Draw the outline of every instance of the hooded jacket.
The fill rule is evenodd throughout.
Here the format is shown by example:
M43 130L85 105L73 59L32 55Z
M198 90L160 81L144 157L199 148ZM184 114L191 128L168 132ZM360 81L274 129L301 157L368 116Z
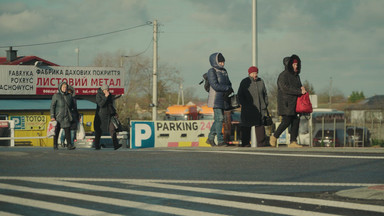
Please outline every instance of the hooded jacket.
M101 88L99 88L96 95L96 102L97 106L94 121L94 126L95 130L101 129L102 132L108 132L110 123L111 117L117 115L116 110L113 105L113 95L111 94L107 97L105 97L105 95Z
M289 61L286 57L283 61L285 65L285 70L282 72L280 74L277 81L278 91L277 97L278 99L278 114L282 116L283 115L296 115L296 103L298 96L302 95L301 90L302 84L299 75L301 71L301 62L300 58L296 55L292 55L289 59ZM292 65L295 58L298 62L297 73L294 72Z
M62 92L61 88L62 86L65 82L61 82L63 83L60 83L58 89L58 93L54 94L52 98L50 109L51 118L55 118L58 123L60 124L61 128L65 128L70 127L71 121L73 120L72 113L71 113L74 107L72 96L66 92Z
M263 118L267 113L268 102L267 91L263 80L259 77L255 80L250 77L245 77L241 82L238 91L238 98L241 105L241 125L248 127L255 126L259 126L263 125Z
M228 74L225 68L221 67L218 63L218 57L220 53L213 53L209 58L210 63L212 67L208 71L208 81L210 85L210 87L208 99L208 107L216 108L221 109L225 109L225 105L226 101L224 99L224 94L232 88L232 86L228 76Z

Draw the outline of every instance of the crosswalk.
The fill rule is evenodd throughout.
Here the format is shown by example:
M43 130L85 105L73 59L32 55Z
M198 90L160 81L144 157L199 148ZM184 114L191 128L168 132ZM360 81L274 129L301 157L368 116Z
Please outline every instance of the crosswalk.
M364 187L373 185L366 184L319 183L261 182L217 181L183 180L121 179L78 178L32 177L0 177L0 215L194 215L208 215L309 215L318 216L345 215L363 215L368 212L372 215L384 215L384 207L379 205L353 203L340 201L261 193L246 189L261 186L283 186L287 187L300 186L323 187Z

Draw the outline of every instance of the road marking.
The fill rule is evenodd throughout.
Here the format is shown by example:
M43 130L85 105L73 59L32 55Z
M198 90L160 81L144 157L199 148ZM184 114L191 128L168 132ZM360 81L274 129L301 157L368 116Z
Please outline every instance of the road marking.
M311 186L342 187L368 187L380 185L383 183L343 183L321 182L287 182L253 181L226 181L204 180L178 180L156 179L137 179L115 178L83 178L61 177L36 177L0 176L0 180L10 180L33 181L48 182L52 180L63 181L85 181L90 182L94 181L99 182L140 182L147 182L181 184L185 183L190 184L223 184L254 185L264 185L287 186Z
M2 211L0 211L0 215L3 216L20 216L22 215L10 213Z
M194 150L193 151L189 151L187 152L196 153L210 153L231 154L237 154L252 155L271 156L292 157L301 157L322 158L328 158L349 159L369 159L380 160L384 160L384 156L357 156L337 155L326 155L306 154L297 154L291 153L293 154L285 153L277 153L257 152L253 152L233 151L215 151L197 150L199 151ZM165 151L174 151L179 152L188 151L183 149L179 150L169 149L171 150L162 150Z
M274 195L256 193L242 192L224 190L218 189L214 189L194 187L160 184L156 183L140 182L135 181L135 183L131 183L127 182L127 184L132 184L142 186L159 188L166 189L170 189L188 191L192 191L202 193L210 193L226 195L233 196L245 197L263 199L284 201L300 203L308 204L313 205L315 204L321 206L327 206L331 207L344 208L359 210L372 211L384 213L384 207L374 205L364 204L350 203L338 201L331 201L312 198L304 198L288 196Z
M47 184L58 185L68 187L86 189L90 190L112 192L121 193L160 198L179 200L190 202L213 205L243 209L256 211L260 211L278 214L299 215L324 216L332 216L335 214L330 214L313 212L304 210L297 210L288 208L269 206L252 203L247 203L234 201L220 200L209 198L200 197L157 192L143 191L128 189L116 188L103 186L99 186L81 183L60 181L51 180L45 183ZM182 210L173 214L178 214L183 215L184 211L188 211L186 209L182 209ZM207 215L211 215L206 212L199 212L200 214ZM40 181L31 179L30 181L40 183ZM79 198L76 196L70 196L75 199ZM111 203L109 202L104 200L104 202ZM194 215L198 215L195 212Z
M82 208L78 207L74 207L69 205L59 204L43 201L34 200L30 199L17 197L8 195L4 195L0 194L0 201L5 202L11 203L15 203L20 205L32 207L36 208L36 207L52 211L65 213L77 215L114 215L118 216L118 214L112 214L108 212L99 211ZM14 189L16 188L11 185L4 185L0 183L0 187L5 186L6 189ZM23 192L27 191L31 191L27 188L24 188Z
M223 214L217 214L199 211L159 205L118 199L98 196L86 195L78 193L53 190L45 189L38 188L38 189L22 186L18 186L7 184L0 183L0 187L9 190L13 190L53 196L64 197L70 199L82 200L84 201L93 202L118 206L128 207L169 214L180 215L193 216L200 215L215 216L219 216ZM30 200L22 198L16 198L20 200L15 200L11 203L19 203L22 205L32 206L52 210L54 211L67 212L67 205L55 204L42 201L38 201ZM69 182L53 181L51 182L44 182L44 184L50 184L71 187L73 188L90 189L100 188L105 190L95 190L99 191L115 192L120 193L123 189L109 187L97 186ZM109 213L104 212L85 214L83 213L75 215L112 215ZM75 211L74 209L68 209L68 212L73 214L83 210L82 207ZM1 195L0 200L8 200L10 196L5 196ZM28 203L29 200L33 204ZM51 205L44 206L49 203ZM41 182L34 181L34 182L41 183ZM159 197L164 199L164 194L163 197ZM70 207L72 208L76 208L78 207Z
M139 190L95 185L88 182L116 182L126 184L148 187L213 194L261 199L282 201L286 202L349 209L384 213L384 207L375 205L352 203L311 198L304 198L288 196L264 194L217 189L213 189L206 187L199 187L176 185L179 184L220 184L255 185L307 186L333 186L364 187L373 186L379 184L348 183L294 182L266 182L260 181L256 182L250 181L215 181L193 180L167 180L145 179L102 179L88 178L26 177L21 177L1 176L0 180L17 180L68 187L69 188L78 188L84 190L110 192L152 197L163 199L181 200L187 202L206 204L220 206L279 214L292 215L333 215L291 208L279 207L234 201L213 199L199 196L193 196L164 193ZM177 215L221 215L217 214L174 207L166 207L154 204L125 200L99 196L92 196L79 193L59 191L46 189L36 188L0 183L0 189L13 190L67 198L112 205L128 207ZM5 195L0 195L0 201L52 210L53 211L62 210L61 212L71 213L75 212L79 215L92 214L111 214L104 212L92 213L86 211L96 211L87 209L60 204L57 204ZM77 183L86 181L88 183Z

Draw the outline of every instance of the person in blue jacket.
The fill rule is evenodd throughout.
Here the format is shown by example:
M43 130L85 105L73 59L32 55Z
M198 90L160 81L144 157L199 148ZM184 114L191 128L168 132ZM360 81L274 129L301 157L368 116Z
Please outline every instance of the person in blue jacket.
M228 104L227 99L229 94L233 93L232 85L228 76L226 69L224 68L225 62L224 56L220 53L214 53L210 55L209 60L212 67L208 72L208 81L210 85L208 100L208 107L212 107L214 112L214 121L207 139L206 143L216 147L216 143L214 141L215 135L217 136L218 146L225 146L227 145L224 141L222 130L224 118L224 110Z

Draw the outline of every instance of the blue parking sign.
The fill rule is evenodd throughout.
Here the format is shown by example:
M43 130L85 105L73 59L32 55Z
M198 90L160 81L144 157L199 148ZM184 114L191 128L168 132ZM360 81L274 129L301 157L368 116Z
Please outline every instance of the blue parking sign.
M155 143L155 137L154 122L144 121L132 121L131 134L131 147L134 148L147 148L154 147Z
M15 129L18 130L16 129L20 130L25 129L25 117L23 116L11 116L10 119L13 120L14 120L15 124Z

